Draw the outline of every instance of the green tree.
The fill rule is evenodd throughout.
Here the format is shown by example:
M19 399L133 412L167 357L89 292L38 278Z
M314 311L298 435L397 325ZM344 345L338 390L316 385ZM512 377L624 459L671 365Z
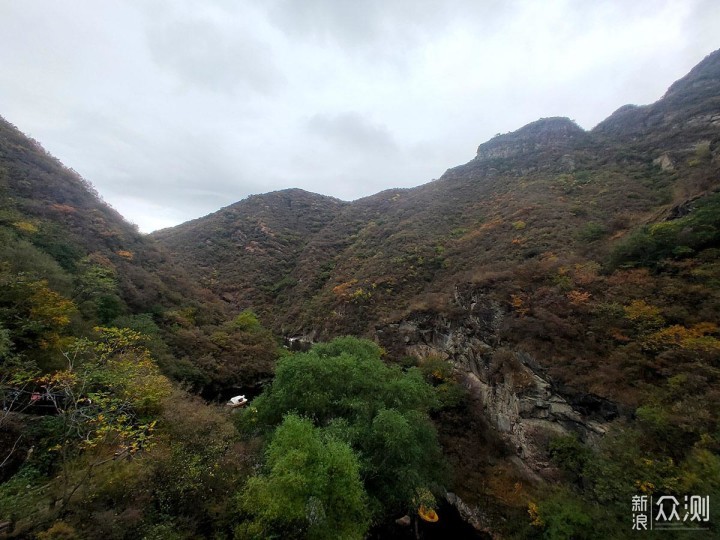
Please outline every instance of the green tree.
M259 320L254 312L250 310L244 310L231 322L231 326L238 329L246 331L258 330L262 327Z
M362 539L370 523L367 499L360 477L358 459L347 444L316 429L311 421L290 413L276 429L266 454L265 472L250 478L239 497L239 508L250 518L236 529L236 538L303 538L319 540L326 539Z
M344 336L325 344L315 345L309 352L298 354L279 360L273 383L240 418L241 427L268 430L280 424L287 413L294 412L313 421L315 426L348 443L359 456L363 481L371 499L371 507L375 516L413 506L414 495L418 489L428 487L441 480L443 471L441 455L434 428L429 420L428 411L437 404L434 389L426 383L421 372L416 367L404 372L400 367L386 365L381 359L381 349L372 342Z
M208 396L216 396L229 387L256 385L259 381L269 379L272 375L278 352L277 344L273 335L269 330L261 326L255 315L249 311L244 311L233 319L218 325L210 324L201 327L192 320L193 315L190 309L180 311L166 312L164 317L171 318L176 322L168 339L168 344L181 362L165 363L166 372L194 384L196 388L202 386L202 394ZM192 366L182 360L185 357L192 360ZM194 364L200 371L191 369Z
M103 324L107 324L114 318L120 315L125 307L119 295L116 273L112 268L98 264L94 264L86 257L79 266L79 271L75 277L75 287L73 299L87 318L98 318Z
M237 434L230 417L225 411L176 389L165 402L155 433L155 447L138 461L146 476L139 478L134 473L132 482L136 482L137 495L141 498L151 490L153 505L161 514L163 520L175 521L184 528L203 527L203 536L214 537L212 531L229 530L232 526L230 521L234 515L235 499L227 494L235 492L248 475L254 460L249 458L244 445L236 443ZM192 537L202 536L196 530ZM121 496L126 497L126 491L122 490Z
M544 500L539 505L539 516L544 527L543 538L550 540L562 540L575 539L579 540L602 537L604 535L598 533L594 524L592 513L581 499L568 492L559 491Z

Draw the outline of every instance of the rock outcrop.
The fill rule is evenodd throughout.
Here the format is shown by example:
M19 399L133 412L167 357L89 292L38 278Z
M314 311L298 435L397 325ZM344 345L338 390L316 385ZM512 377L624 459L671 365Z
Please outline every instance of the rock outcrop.
M575 433L583 440L594 443L607 432L606 422L618 415L617 408L610 402L592 394L576 394L558 387L547 377L537 361L528 354L500 349L498 331L505 313L501 305L491 299L483 290L468 285L456 287L453 303L456 309L453 315L426 312L412 314L400 321L376 330L382 344L401 343L404 347L404 352L422 358L437 356L450 360L470 392L481 398L484 415L518 457L533 471L542 475L552 470L547 453L548 442L554 437Z
M716 137L720 121L720 51L715 51L709 55L684 77L673 84L662 98L653 104L643 106L627 105L620 108L590 131L590 135L618 144L626 145L631 144L640 148L660 148L665 151L672 150L678 151L705 139L711 140Z
M586 138L587 133L570 119L563 117L553 117L537 120L513 132L496 136L478 147L476 160L481 161L525 155L538 151L557 150L567 150L575 147Z

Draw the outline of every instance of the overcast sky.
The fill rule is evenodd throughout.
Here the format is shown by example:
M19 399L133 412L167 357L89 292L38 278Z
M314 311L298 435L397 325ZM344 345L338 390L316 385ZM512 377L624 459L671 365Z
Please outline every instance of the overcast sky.
M209 0L0 0L0 114L96 186L103 198L146 232L204 215L250 195L294 186L351 201L387 188L416 186L439 176L448 168L471 160L479 144L500 132L512 131L540 117L568 116L588 130L625 103L647 104L660 98L668 86L720 45L720 2L716 0Z

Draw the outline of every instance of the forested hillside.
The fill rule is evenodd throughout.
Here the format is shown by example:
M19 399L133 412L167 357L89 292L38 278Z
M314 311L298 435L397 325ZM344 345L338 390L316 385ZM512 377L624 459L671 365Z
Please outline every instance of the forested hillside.
M102 200L87 182L58 162L9 123L0 120L0 397L3 405L0 426L0 534L28 538L49 528L46 538L134 537L175 527L167 524L183 513L187 522L177 526L189 536L208 533L217 526L209 523L217 508L230 502L209 492L238 479L244 453L231 446L234 430L229 418L187 392L199 392L209 399L270 378L277 355L277 342L251 312L234 312L195 282L161 249L138 232ZM214 488L207 485L211 470ZM144 458L152 446L152 459Z
M208 390L218 379L243 378L239 372L231 374L233 351L222 361L226 346L211 341L215 332L238 332L229 326L235 314L225 303L200 286L156 244L140 234L115 211L101 200L90 184L46 153L38 143L28 139L10 124L2 120L0 144L0 215L3 239L2 257L8 292L20 282L42 283L49 293L68 301L68 320L76 324L120 324L158 337L154 353L168 375L189 382L197 389ZM243 373L258 369L269 375L269 358L263 358L258 365L244 367Z
M720 53L709 56L652 105L623 107L589 132L565 118L545 118L481 144L474 159L417 188L388 190L351 203L294 189L253 196L202 218L145 237L100 199L89 184L4 120L0 120L0 427L0 535L16 538L383 538L398 537L623 538L632 529L632 496L711 496L711 516L694 538L717 537L720 471ZM222 404L229 397L244 392L252 401L239 412ZM292 353L282 346L282 338L302 338L305 352Z
M295 249L254 272L254 253L272 252L275 238L286 234L292 206L274 207L276 200L293 201L299 194L290 190L251 198L228 210L152 235L180 259L206 286L239 308L254 307L277 332L317 340L347 333L375 338L396 358L447 359L475 398L467 415L487 419L510 448L534 471L552 478L558 466L548 442L559 437L577 437L621 468L609 475L633 479L617 494L619 506L635 484L652 483L657 491L677 492L677 483L690 482L687 469L698 459L716 463L720 294L717 277L720 221L720 53L715 52L669 89L664 97L650 106L625 106L588 132L566 118L545 118L480 145L473 161L447 171L441 178L414 189L392 190L330 209ZM467 430L452 442L461 478L471 478L484 466L471 458L478 443ZM484 505L503 496L504 489L479 481L456 487L468 502ZM618 436L631 437L635 454L619 456L601 445ZM224 249L209 260L206 247L216 241L221 218L224 238L234 238L234 249ZM241 208L250 204L271 206L278 228ZM578 490L590 506L605 501L591 478ZM251 298L237 292L252 289L262 283L265 293ZM527 505L527 494L515 494L515 505ZM706 478L718 479L714 464Z
M675 310L666 323L688 328L717 318L717 297L711 283L701 283L700 276L713 276L717 226L720 118L720 55L714 52L652 106L625 106L588 133L566 118L546 118L482 144L475 159L418 188L387 191L349 204L295 190L255 196L201 219L151 235L176 256L197 280L238 309L255 308L278 333L320 339L346 333L374 336L379 328L382 344L399 352L406 344L391 331L413 316L457 316L459 290L472 291L493 301L506 317L496 338L513 347L522 345L551 370L558 379L593 385L592 391L636 405L635 391L602 382L604 375L587 367L608 370L607 381L616 381L618 367L606 366L607 354L626 343L608 337L625 335L627 320L598 313L612 303L620 309L636 300ZM622 379L636 386L637 378Z

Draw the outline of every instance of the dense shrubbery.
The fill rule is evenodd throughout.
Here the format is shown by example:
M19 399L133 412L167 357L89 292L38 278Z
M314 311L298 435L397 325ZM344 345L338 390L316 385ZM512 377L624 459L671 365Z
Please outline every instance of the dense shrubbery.
M271 374L277 351L275 339L249 310L231 319L219 301L205 294L98 198L77 178L45 155L26 155L22 139L9 148L6 125L0 121L0 402L0 522L9 521L15 535L40 537L183 538L232 534L230 493L246 478L255 451L236 440L236 430L228 418L203 402L172 388L167 374L213 396L228 386L254 382ZM7 158L15 152L26 156L20 161Z
M384 364L381 360L381 350L371 342L348 337L316 345L310 351L279 360L273 384L239 418L241 429L247 432L269 432L286 423L305 425L306 437L311 437L337 448L348 445L356 456L364 489L367 493L369 514L376 519L388 514L410 508L420 489L434 487L442 478L443 468L434 428L428 419L428 411L438 403L433 389L424 381L422 373L414 367L407 371ZM271 477L277 464L270 459L268 466ZM291 415L307 419L308 425ZM265 486L280 485L267 480Z
M611 267L626 266L654 266L664 259L679 259L691 256L703 249L720 247L720 194L713 194L697 201L695 209L687 216L642 227L616 248L612 256Z
M21 493L3 500L0 511L6 519L37 519L38 502L48 499L50 508L65 514L73 501L91 482L99 468L113 461L121 461L141 453L152 445L156 421L164 400L170 393L170 383L159 372L147 350L139 344L139 335L129 329L97 328L95 338L65 338L62 350L66 365L61 369L43 372L26 362L4 362L0 393L6 408L0 420L0 425L18 418L18 414L27 411L44 414L35 434L26 431L18 436L16 444L26 437L34 441L38 451L36 458L30 451L17 475L21 477L38 472L30 486L41 489L33 484L49 481L49 485L21 505L16 504L24 499ZM15 448L3 448L3 458L12 457Z
M535 517L534 527L543 533L543 538L581 538L596 539L625 537L632 524L631 500L634 495L651 495L657 498L663 495L675 496L681 501L685 495L709 495L711 501L720 496L720 458L711 450L717 447L717 442L708 437L672 456L658 446L659 435L642 422L634 425L617 426L600 445L597 450L591 450L573 437L559 438L551 443L551 457L564 470L574 487L556 489L545 493L538 504L530 508ZM710 527L707 532L692 531L696 538L711 538L717 535L716 509L712 509L709 523L703 523L703 527Z

